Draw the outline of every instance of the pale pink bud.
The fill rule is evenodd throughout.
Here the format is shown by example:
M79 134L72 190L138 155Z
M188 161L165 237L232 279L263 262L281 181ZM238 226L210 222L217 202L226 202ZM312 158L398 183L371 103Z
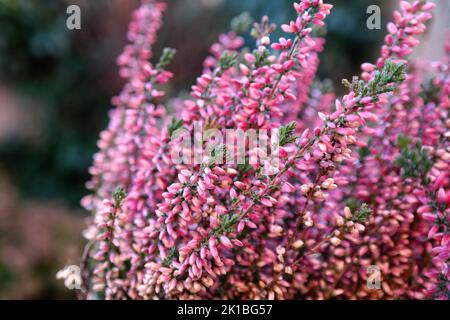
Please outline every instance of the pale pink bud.
M278 234L282 233L283 229L281 226L277 225L273 225L270 227L270 231L273 233Z
M411 10L411 4L409 2L405 1L401 1L400 4L401 9L405 12L407 12Z
M341 241L340 239L336 237L332 237L330 240L330 243L335 246L336 246L340 245Z
M237 232L240 233L242 232L245 226L245 221L240 221L238 224L237 228Z
M284 192L291 193L295 191L295 187L291 184L288 182L284 182L282 186L282 191Z
M440 228L436 225L433 225L430 229L427 235L428 238L431 239L433 238L439 229Z
M242 74L247 75L250 73L250 69L245 65L241 63L239 66L242 73Z
M346 219L348 219L352 218L352 213L349 207L345 207L344 210L344 215Z
M292 244L293 248L297 249L301 249L299 248L303 247L304 243L302 240L298 240L296 241Z
M436 4L432 2L428 2L426 3L422 6L422 10L425 11L429 11L435 8L436 6Z
M239 240L237 239L233 239L232 242L233 244L239 247L243 247L243 243Z
M376 66L370 63L363 63L361 66L362 70L366 72L370 72L369 73L375 70Z
M441 187L438 191L437 198L438 203L446 203L447 199L447 197L444 189L442 188Z
M220 238L220 242L227 248L232 248L233 246L230 240L225 236L221 236Z
M236 187L242 190L246 189L246 185L242 182L238 181L235 181L234 184Z
M270 44L270 38L267 36L265 36L261 38L261 44L265 46L266 46Z

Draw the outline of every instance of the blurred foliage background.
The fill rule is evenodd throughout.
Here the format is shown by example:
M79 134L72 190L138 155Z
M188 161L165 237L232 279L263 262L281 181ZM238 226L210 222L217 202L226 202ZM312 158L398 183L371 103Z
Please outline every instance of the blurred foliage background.
M77 264L81 254L83 219L88 215L79 208L79 200L86 192L83 184L89 179L87 171L95 151L99 132L106 126L110 98L120 90L123 81L118 77L115 60L126 42L125 36L131 11L140 4L138 0L0 0L0 298L73 298L74 294L55 281L55 273L66 264ZM164 46L176 48L177 54L171 68L176 75L170 89L172 93L188 89L202 69L202 62L210 46L221 32L228 30L230 19L246 10L258 21L265 13L278 25L294 16L291 0L168 0L169 5L156 49L156 59ZM359 70L359 65L364 61L373 61L378 54L386 23L390 15L389 1L375 0L335 0L332 15L327 19L328 27L326 50L321 58L320 77L332 79L340 92L340 79L350 77ZM83 29L70 32L66 27L66 7L74 3L81 7ZM367 6L378 3L382 8L382 30L370 30L366 28Z

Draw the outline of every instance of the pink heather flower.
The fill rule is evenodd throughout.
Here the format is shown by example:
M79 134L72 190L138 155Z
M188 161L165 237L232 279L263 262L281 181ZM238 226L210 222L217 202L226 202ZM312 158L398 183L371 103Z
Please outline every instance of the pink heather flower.
M170 100L174 113L167 115L164 86L173 76L167 69L172 52L167 49L157 64L151 63L153 45L165 5L153 0L142 0L129 26L128 45L118 59L121 76L127 80L122 92L114 99L108 128L101 133L88 187L94 193L82 200L83 206L93 212L93 221L86 234L90 240L83 263L88 280L83 289L87 297L115 299L330 299L448 298L449 199L450 191L449 99L450 85L448 59L430 65L411 62L409 56L424 31L434 5L427 1L402 2L387 28L388 32L377 63L362 63L360 80L347 83L348 91L342 98L315 79L324 40L310 35L314 26L322 26L332 7L320 0L304 0L293 3L297 17L280 27L286 34L268 47L273 27L265 16L254 28L255 50L243 50L244 39L234 31L221 35L203 64L204 70L191 88L190 98ZM195 136L197 126L203 129L216 129L225 135L227 129L286 129L289 123L294 123L289 141L281 147L277 172L271 176L262 173L271 165L267 162L250 166L214 163L201 145L187 151L181 141ZM367 288L367 267L379 266L382 276L380 291ZM185 150L188 159L198 158L200 162L174 163L170 155ZM243 155L247 159L256 158L265 151L251 146ZM184 129L182 136L172 136L175 129ZM124 192L113 192L121 186Z

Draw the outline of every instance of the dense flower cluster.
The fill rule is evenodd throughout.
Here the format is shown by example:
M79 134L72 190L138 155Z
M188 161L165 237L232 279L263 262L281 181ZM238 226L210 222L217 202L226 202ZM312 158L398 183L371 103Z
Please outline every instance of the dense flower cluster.
M246 29L246 21L235 21L233 31L221 36L204 62L204 71L192 87L190 99L165 101L163 87L173 75L166 70L175 51L166 48L156 66L150 63L151 51L165 6L152 0L144 0L133 16L128 37L130 42L118 60L126 84L120 95L112 100L116 108L111 111L109 128L102 133L88 186L94 193L83 200L83 205L93 212L93 222L85 234L89 241L83 263L84 292L88 298L129 299L198 299L203 298L248 299L409 298L449 298L448 268L449 250L448 217L450 200L449 85L448 59L439 63L410 62L408 57L424 30L434 5L427 1L401 2L388 29L380 57L375 64L363 63L361 76L344 82L349 93L338 99L326 83L314 79L325 40L314 36L316 28L321 28L332 7L321 0L303 0L294 4L296 18L280 27L287 35L272 43L270 37L275 28L266 17L251 30L257 46L248 49L239 33ZM209 140L208 131L214 129L233 141L240 139L236 131L269 131L276 127L279 133L277 161L267 155L264 149L244 139L245 151L218 143L209 149L202 144L187 147L186 140ZM379 287L370 285L369 266L379 270ZM245 158L245 163L234 164L227 160L238 152ZM184 161L175 163L173 155L181 153ZM167 114L165 105L171 105L174 114Z

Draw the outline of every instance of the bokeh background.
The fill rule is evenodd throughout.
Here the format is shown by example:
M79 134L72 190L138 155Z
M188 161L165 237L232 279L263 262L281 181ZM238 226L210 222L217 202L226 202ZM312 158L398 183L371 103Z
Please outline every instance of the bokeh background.
M95 151L98 134L107 124L107 112L110 107L110 98L120 90L123 81L118 77L115 61L126 42L125 36L131 11L139 5L139 0L0 0L0 299L58 299L75 298L74 292L67 290L55 277L56 272L67 264L78 264L83 244L81 233L87 213L80 208L79 201L86 192L84 185L89 178L87 171ZM165 46L177 48L177 55L170 69L176 74L169 91L173 94L188 89L202 69L202 62L210 46L221 32L228 30L231 18L246 10L258 21L265 13L278 25L293 16L292 0L167 0L169 5L155 52L156 58ZM357 75L361 62L375 60L385 32L385 25L397 0L337 0L329 2L336 6L327 21L328 25L326 50L321 57L320 78L333 80L337 91L341 92L340 79ZM439 16L420 51L435 59L439 57L445 27L449 27L449 0L439 2ZM66 7L71 4L80 5L82 15L82 30L69 31L66 27ZM368 30L366 26L366 8L374 3L382 8L382 30Z

